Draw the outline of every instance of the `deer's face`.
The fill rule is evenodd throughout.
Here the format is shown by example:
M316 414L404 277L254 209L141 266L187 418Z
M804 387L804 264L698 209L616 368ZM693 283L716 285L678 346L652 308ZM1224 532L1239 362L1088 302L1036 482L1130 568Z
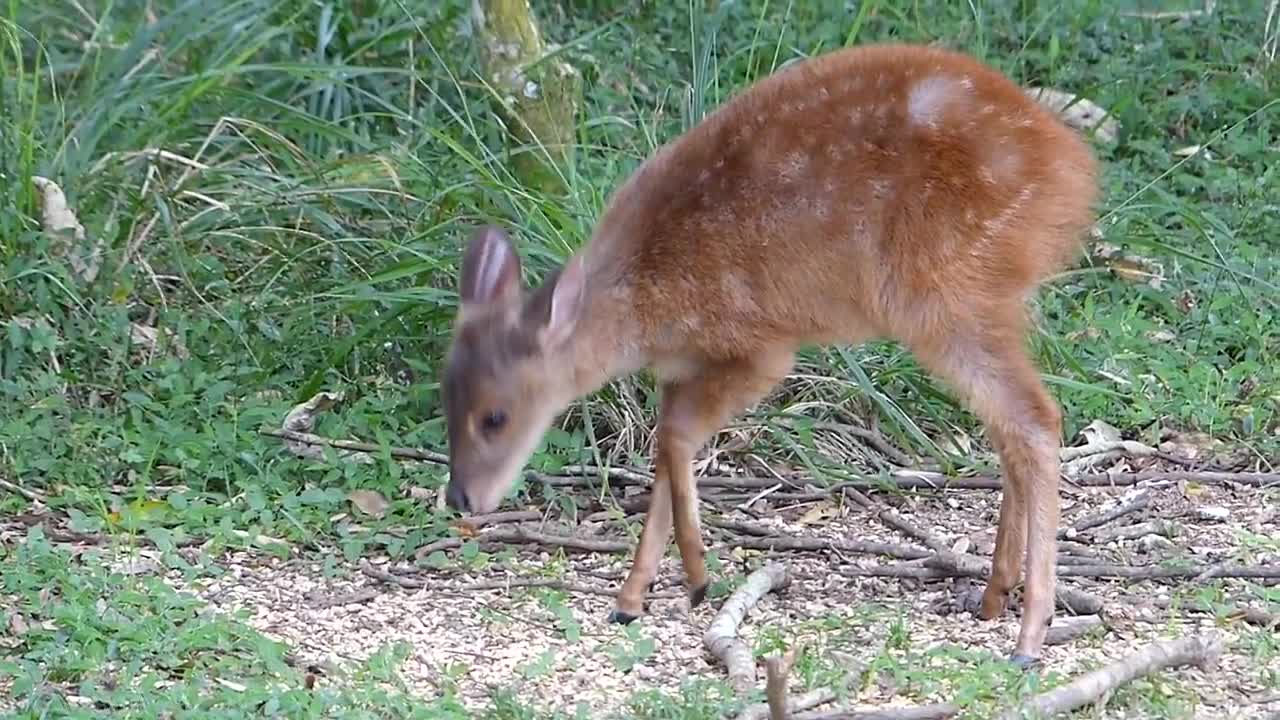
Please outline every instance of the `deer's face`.
M574 259L533 293L522 292L519 259L504 232L489 226L478 231L464 257L460 287L462 309L456 324L442 379L448 441L450 476L445 500L459 512L485 513L493 511L510 489L527 460L557 414L572 400L572 366L565 350L576 320L582 292L581 260Z

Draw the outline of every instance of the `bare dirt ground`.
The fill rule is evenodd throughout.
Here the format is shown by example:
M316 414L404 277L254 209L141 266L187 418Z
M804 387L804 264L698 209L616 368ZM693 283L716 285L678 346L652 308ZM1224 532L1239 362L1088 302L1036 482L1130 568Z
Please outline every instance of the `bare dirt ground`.
M606 622L611 596L569 592L558 616L536 589L500 587L513 579L542 577L609 591L616 588L629 560L629 553L572 553L530 545L517 545L515 558L473 570L400 568L414 589L376 579L340 562L339 573L326 575L322 558L279 560L239 553L222 558L227 575L185 587L222 612L247 611L252 626L295 647L299 661L323 670L364 658L387 643L405 641L412 651L402 670L413 690L429 697L438 692L446 673L470 702L482 705L493 688L508 688L522 701L569 712L585 706L589 717L628 716L627 697L648 687L676 693L682 681L697 677L723 677L724 669L703 647L702 636L723 596L690 611L679 586L680 570L673 551L665 561L648 614L627 631ZM762 554L790 564L793 580L785 590L767 595L748 615L739 632L749 642L767 628L789 644L799 641L825 657L863 668L884 650L891 634L917 654L947 645L1002 657L1012 648L1018 626L1015 612L987 623L956 607L965 587L981 589L981 580L847 577L840 570L889 563L886 557L835 553L747 551L735 548L737 535L708 527L703 530L724 563L718 575L744 575ZM1258 622L1163 607L1178 589L1221 581L1226 600L1270 613L1241 580L1093 580L1067 576L1059 582L1103 598L1105 631L1045 649L1045 670L1072 675L1125 655L1144 643L1213 628L1222 633L1226 649L1215 668L1174 670L1160 675L1160 689L1196 706L1192 716L1206 720L1276 717L1275 683L1280 681L1280 652L1257 650ZM1280 567L1280 489L1169 483L1150 488L1149 506L1085 533L1067 535L1092 562L1150 566L1173 558L1205 567L1224 562ZM769 509L767 499L731 516L788 535L914 543L876 519L876 509L891 506L917 526L978 556L990 554L1000 494L978 490L918 493L898 499L877 495L872 507L824 502ZM1134 497L1135 488L1074 488L1065 484L1063 527ZM902 699L892 677L874 677L856 688L852 701L861 706L941 701L948 697ZM1134 538L1107 541L1097 534L1132 527ZM1093 718L1155 717L1108 709ZM566 534L566 528L526 522L526 527ZM626 541L614 524L594 531ZM1154 533L1139 533L1152 520L1168 521ZM565 627L577 623L581 638L567 639ZM499 589L467 589L484 581ZM650 649L636 637L654 639ZM793 693L803 689L793 676Z

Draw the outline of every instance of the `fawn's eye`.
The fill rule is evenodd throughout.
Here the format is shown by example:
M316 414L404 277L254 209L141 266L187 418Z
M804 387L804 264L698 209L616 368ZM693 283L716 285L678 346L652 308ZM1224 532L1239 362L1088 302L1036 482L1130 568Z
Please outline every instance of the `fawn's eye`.
M482 422L482 429L486 432L493 432L502 428L508 419L506 413L500 410L493 410L484 415Z

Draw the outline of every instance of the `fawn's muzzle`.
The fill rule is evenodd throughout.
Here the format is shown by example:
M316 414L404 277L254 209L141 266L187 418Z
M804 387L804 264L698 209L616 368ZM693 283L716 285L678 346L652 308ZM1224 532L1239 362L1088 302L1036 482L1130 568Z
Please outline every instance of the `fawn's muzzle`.
M446 502L449 507L462 513L466 513L470 511L470 504L469 499L465 490L460 483L450 480L446 490Z

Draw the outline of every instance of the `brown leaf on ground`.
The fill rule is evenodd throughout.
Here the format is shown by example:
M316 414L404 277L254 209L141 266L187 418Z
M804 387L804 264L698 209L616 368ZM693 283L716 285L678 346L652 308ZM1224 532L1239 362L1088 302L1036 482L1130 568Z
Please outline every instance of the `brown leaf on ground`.
M391 504L378 492L371 490L360 489L351 491L347 497L353 506L365 514L379 519L384 517Z

